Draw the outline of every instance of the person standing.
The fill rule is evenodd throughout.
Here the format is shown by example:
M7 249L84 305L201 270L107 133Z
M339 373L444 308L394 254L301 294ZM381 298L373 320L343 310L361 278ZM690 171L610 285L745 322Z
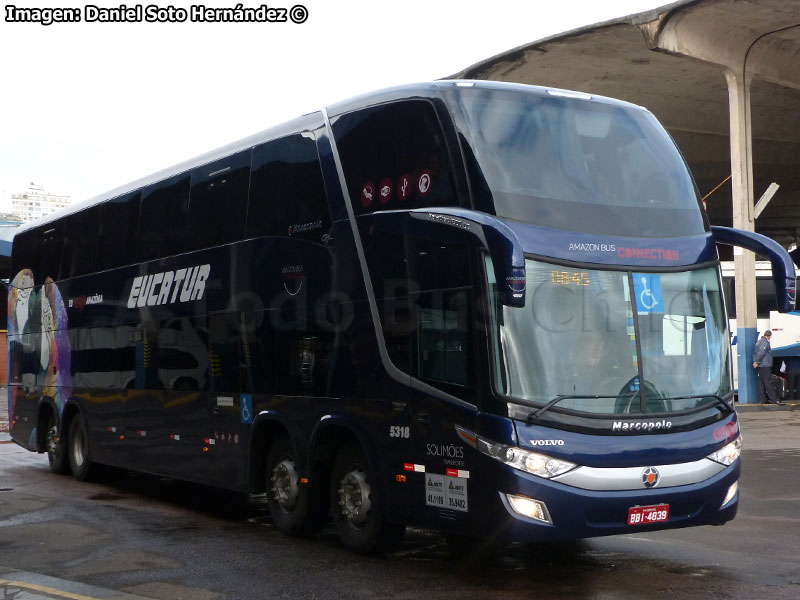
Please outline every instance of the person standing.
M753 366L758 370L759 390L759 402L763 404L784 404L776 396L771 380L773 359L771 351L770 339L773 333L768 329L758 341L755 346L753 357Z

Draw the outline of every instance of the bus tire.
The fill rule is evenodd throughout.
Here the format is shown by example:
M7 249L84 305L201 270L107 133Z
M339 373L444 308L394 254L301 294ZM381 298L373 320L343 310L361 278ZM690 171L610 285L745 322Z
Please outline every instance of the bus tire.
M328 507L322 477L312 472L307 483L301 483L294 449L288 437L280 436L272 444L267 457L266 472L267 503L274 524L283 533L294 536L305 537L317 533L324 525L328 515Z
M91 477L92 467L89 441L83 416L79 413L76 413L71 420L67 445L70 468L75 479L82 481L86 481Z
M51 412L48 417L46 435L46 449L48 458L49 466L52 472L59 474L65 474L69 472L70 466L67 454L64 447L63 439L59 438L58 433L58 423L55 415Z
M360 447L353 445L347 445L342 448L337 455L332 471L330 488L333 519L340 541L346 549L362 554L375 554L389 551L399 545L405 530L405 525L387 522L382 516L379 504L379 498L374 488L375 479Z

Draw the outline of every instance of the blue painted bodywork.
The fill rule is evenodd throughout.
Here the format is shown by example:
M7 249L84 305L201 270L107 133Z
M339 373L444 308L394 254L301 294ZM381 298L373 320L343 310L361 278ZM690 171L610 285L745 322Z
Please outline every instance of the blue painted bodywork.
M740 477L741 463L737 462L709 479L700 483L670 488L635 491L618 491L600 492L581 490L552 481L542 480L533 476L519 475L510 469L502 472L497 479L499 489L506 490L513 489L516 493L543 501L547 506L554 525L523 517L515 513L502 493L487 499L485 533L503 541L550 541L652 531L656 529L671 529L702 525L721 525L735 517L738 507L738 493L722 508L722 503L728 490ZM632 526L627 525L628 512L631 507L660 505L669 504L669 522L650 525Z
M70 332L108 331L120 360L135 356L131 387L119 368L114 386L76 386L68 405L87 417L93 461L249 492L264 482L263 453L273 435L288 435L297 451L297 469L303 476L331 464L335 450L348 442L361 445L375 483L374 503L388 520L513 541L575 538L631 532L625 521L631 506L670 503L670 521L636 531L721 523L735 516L738 497L721 509L722 498L739 476L739 460L706 482L675 488L612 492L587 492L516 470L479 452L469 435L533 450L530 439L561 439L565 444L545 448L549 454L590 467L646 466L699 460L733 440L719 435L720 428L739 431L735 414L720 408L673 433L622 435L529 424L512 416L511 402L494 388L490 325L481 251L464 244L472 259L475 335L470 339L472 387L420 382L380 354L381 320L366 283L361 232L339 170L334 132L318 112L70 209L68 214L252 146L298 131L315 136L330 217L330 229L313 241L278 235L249 239L56 282L67 300ZM448 207L377 213L360 217L368 230L370 217L379 225L416 233L433 225L435 232L462 230L459 219L475 224L497 270L497 283L506 282L503 301L514 306L524 303L525 254L554 262L653 272L683 270L718 261L714 236L705 226L698 202L697 223L703 234L669 238L639 238L558 231L477 211L464 185ZM169 321L185 321L184 335L209 338L208 318L223 315L232 318L234 343L247 342L239 364L247 367L234 393L222 386L210 354L226 352L209 342L192 357L203 364L183 389L174 376L149 387L148 383L159 371L148 365L143 331L164 329ZM44 450L35 440L42 407L51 405L35 363L39 355L20 339L9 339L11 356L18 357L24 373L10 384L18 392L11 433L16 442L32 450ZM280 358L315 341L315 335L327 343L326 369L346 365L355 375L355 384L345 389L327 378L292 393L275 391L269 368ZM128 307L134 278L198 265L210 265L205 296L196 303ZM391 89L334 106L329 118L377 105L410 99L436 101L452 156L461 157L457 127L449 116L458 88L450 81ZM249 311L275 320L298 338L255 366L248 362L255 342L238 338L247 329L239 314ZM449 510L426 502L426 480L432 473L467 481L469 510ZM518 516L508 507L507 492L545 500L555 527ZM515 85L475 82L471 85L542 95L546 90ZM333 313L348 317L317 332L315 319L328 324ZM455 181L466 181L464 163L452 164ZM255 417L252 424L242 417L243 398ZM643 111L623 102L595 97L596 101ZM75 337L91 351L110 348ZM85 305L86 297L101 296L97 305ZM308 324L292 321L299 313L309 318ZM48 227L46 222L24 228Z
M453 208L433 208L431 209L415 209L407 211L382 211L374 214L374 218L379 227L402 234L429 235L434 239L446 240L446 234L454 230L458 232L469 231L489 252L494 266L501 302L507 306L521 307L525 305L526 276L525 271L525 251L513 229L504 221L496 217L472 210Z
M792 345L783 346L772 350L773 357L796 357L800 356L800 344L790 344Z
M631 267L675 268L691 266L716 261L717 255L713 237L709 234L678 238L639 238L608 236L598 236L582 233L554 230L530 224L508 221L507 223L520 239L526 253L549 259L580 264L592 264Z
M738 431L738 418L734 412L720 421L689 431L647 434L643 435L628 435L606 431L605 435L591 434L559 430L515 421L519 447L542 452L542 446L534 445L531 440L558 440L560 444L546 446L545 452L549 455L585 466L601 468L632 467L654 463L685 463L699 460L719 449L719 440L732 441L733 437L728 435L728 431ZM602 452L598 452L598 447L602 447Z
M741 247L768 257L771 263L775 288L778 310L783 313L791 312L795 309L796 293L796 274L794 264L788 252L776 242L765 236L752 232L712 225L711 229L714 239L717 243Z

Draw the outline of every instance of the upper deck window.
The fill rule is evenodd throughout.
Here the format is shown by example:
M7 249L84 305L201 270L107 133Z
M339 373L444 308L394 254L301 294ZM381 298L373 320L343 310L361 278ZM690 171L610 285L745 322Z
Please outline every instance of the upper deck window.
M100 206L100 216L98 266L100 270L120 267L134 262L135 257L137 225L139 218L141 192L137 191L109 200Z
M184 173L144 188L142 194L137 241L136 256L138 261L145 261L180 253L184 250L186 218L190 187L190 176Z
M462 90L459 100L465 123L462 127L464 150L471 172L472 188L478 208L512 219L570 231L621 235L663 237L703 233L704 225L695 187L684 162L673 142L651 114L644 110L582 99L542 96L536 94L475 88Z
M247 220L247 237L266 235L291 236L318 241L329 232L331 222L315 140L310 132L287 136L255 147L254 151Z
M244 236L252 150L249 149L192 170L190 201L187 222L187 250L196 250L241 240Z
M38 247L37 260L34 264L34 278L37 283L43 283L48 277L56 281L59 279L60 265L64 242L64 220L62 219L43 226L37 229L37 245Z
M76 277L98 271L98 238L97 234L100 225L99 214L100 216L99 204L66 217L64 250L62 255L61 270L61 278Z
M333 127L354 212L358 215L381 210L391 210L438 206L453 206L458 204L442 127L432 104L424 100L409 100L376 106L343 115L334 122Z

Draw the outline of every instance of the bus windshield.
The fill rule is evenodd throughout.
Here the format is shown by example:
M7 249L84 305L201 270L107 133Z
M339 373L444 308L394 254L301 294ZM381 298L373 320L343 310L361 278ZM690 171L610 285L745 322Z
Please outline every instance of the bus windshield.
M460 105L465 123L462 133L465 153L469 158L473 192L481 208L503 217L562 230L606 234L658 237L703 233L704 227L695 187L681 155L669 136L650 113L643 109L598 101L476 88L461 90Z
M678 273L649 273L568 268L527 259L526 268L529 293L525 308L492 307L497 319L495 338L497 387L504 395L541 406L561 396L556 408L601 414L670 413L708 406L731 395L728 333L717 271L713 267ZM495 286L492 268L487 268L491 287Z

